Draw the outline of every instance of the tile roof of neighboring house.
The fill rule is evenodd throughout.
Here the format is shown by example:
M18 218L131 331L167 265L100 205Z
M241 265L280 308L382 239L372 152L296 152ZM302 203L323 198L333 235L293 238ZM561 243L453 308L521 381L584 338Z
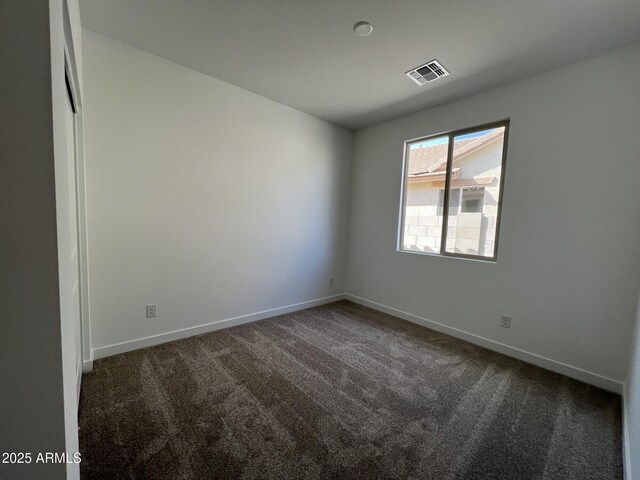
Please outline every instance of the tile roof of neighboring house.
M438 171L444 171L446 168L446 162L448 143L438 145L416 148L410 150L409 159L408 176L418 176L427 174ZM478 137L458 140L455 145L455 159L458 160L464 155L472 152L498 138L503 135L504 130L501 128L497 128L484 135Z

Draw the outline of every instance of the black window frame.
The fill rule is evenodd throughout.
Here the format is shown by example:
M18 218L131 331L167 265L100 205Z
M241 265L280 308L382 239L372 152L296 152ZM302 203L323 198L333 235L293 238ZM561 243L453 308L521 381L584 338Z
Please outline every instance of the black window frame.
M504 189L510 122L509 118L499 121L478 125L471 127L438 133L407 140L404 142L400 208L397 242L397 251L401 253L408 253L421 255L468 259L493 263L497 263L504 193ZM451 179L453 167L452 162L455 137L481 131L504 127L504 135L500 174L499 195L496 222L496 230L494 242L493 256L476 255L448 252L446 248L451 190ZM407 172L410 146L416 143L430 140L439 137L448 137L447 165L444 192L444 203L442 211L442 225L440 247L440 252L424 252L406 249L402 245L405 227L405 214L406 194L408 177ZM462 187L460 187L460 206L462 202Z

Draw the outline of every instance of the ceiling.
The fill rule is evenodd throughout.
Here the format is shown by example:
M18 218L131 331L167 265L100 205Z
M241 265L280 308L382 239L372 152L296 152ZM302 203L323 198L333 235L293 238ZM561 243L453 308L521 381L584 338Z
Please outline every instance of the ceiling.
M640 40L640 0L213 0L81 0L82 26L329 121L355 129L438 104L516 79L521 78L625 44ZM421 87L409 80L403 72L436 58L450 71L451 75ZM375 29L370 37L356 37L351 27L360 20L370 21Z

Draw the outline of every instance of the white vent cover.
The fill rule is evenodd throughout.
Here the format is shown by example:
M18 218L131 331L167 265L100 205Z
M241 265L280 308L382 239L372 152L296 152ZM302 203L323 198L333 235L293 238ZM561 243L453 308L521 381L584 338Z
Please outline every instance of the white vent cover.
M441 63L434 59L434 60L428 62L405 73L405 74L416 83L421 86L425 84L436 80L441 77L448 76L449 72L443 67Z

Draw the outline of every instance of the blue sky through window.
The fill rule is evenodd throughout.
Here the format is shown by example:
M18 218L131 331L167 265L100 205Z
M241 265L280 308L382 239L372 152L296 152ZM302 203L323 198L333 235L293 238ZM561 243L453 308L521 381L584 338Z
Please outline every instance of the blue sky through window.
M443 136L421 141L415 142L410 145L410 149L414 149L418 148L429 147L448 143L448 136ZM488 130L478 131L463 135L456 136L454 140L461 140L479 137L487 134L493 131L493 128Z
M474 132L464 135L460 135L455 137L455 140L461 140L483 136L492 132L495 129L488 129L490 130L486 130L475 132Z
M425 147L429 147L448 143L448 136L443 137L439 137L417 142L411 144L410 149L415 149Z

